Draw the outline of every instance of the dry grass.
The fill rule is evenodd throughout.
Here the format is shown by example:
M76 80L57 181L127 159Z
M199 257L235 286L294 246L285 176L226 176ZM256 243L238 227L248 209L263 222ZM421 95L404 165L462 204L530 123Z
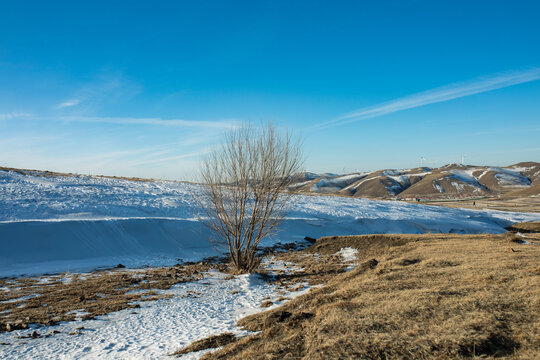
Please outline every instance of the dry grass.
M220 347L228 344L236 340L235 334L230 333L225 333L213 336L194 342L188 346L181 349L170 355L179 356L192 352L200 351L208 349Z
M312 290L278 308L247 317L239 321L238 325L248 330L261 332L236 341L213 353L206 354L203 359L417 359L494 358L529 359L540 358L540 260L540 246L517 244L512 235L380 235L322 238L309 249L285 256L316 259L315 252L322 258L329 257L342 247L350 246L358 249L360 265L347 273L328 275L326 285ZM528 240L538 242L540 236L533 234Z
M540 212L540 197L536 196L528 196L530 197L510 198L500 198L498 197L486 199L451 200L431 201L413 202L419 204L441 206L460 208L483 209L518 212Z
M526 233L539 233L540 231L540 221L535 221L537 222L528 222L518 223L511 226L507 228L507 230L512 231Z

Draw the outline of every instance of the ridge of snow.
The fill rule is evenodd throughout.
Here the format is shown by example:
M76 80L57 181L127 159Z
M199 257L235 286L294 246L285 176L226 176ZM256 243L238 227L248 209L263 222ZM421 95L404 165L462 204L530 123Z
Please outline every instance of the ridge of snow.
M325 192L334 191L338 191L354 182L363 178L367 175L363 173L353 174L331 178L323 178L321 179L311 187L311 191L318 191Z
M370 178L366 178L362 180L358 183L354 183L344 189L350 189L348 188L356 189L365 182L376 179L382 177L380 176L381 175Z

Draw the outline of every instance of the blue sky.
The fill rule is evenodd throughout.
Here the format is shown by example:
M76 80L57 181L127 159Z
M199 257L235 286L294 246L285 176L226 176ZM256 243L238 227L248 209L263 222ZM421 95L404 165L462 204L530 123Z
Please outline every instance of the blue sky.
M421 155L431 167L460 161L462 154L469 164L505 165L521 161L540 161L540 3L536 1L353 1L349 2L287 1L258 2L250 1L8 1L0 1L0 165L84 173L180 179L190 179L200 159L228 128L243 121L272 121L279 126L300 132L304 138L307 170L319 172L345 172L418 166Z

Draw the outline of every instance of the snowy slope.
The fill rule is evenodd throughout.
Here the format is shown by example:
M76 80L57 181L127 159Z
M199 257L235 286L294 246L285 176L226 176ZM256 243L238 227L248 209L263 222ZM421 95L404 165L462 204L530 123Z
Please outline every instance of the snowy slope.
M459 198L493 196L501 195L520 188L527 188L532 190L532 194L537 195L534 191L535 186L540 180L540 163L527 162L505 167L495 167L454 164L445 165L439 168L430 168L422 167L410 169L390 169L374 171L369 173L359 173L336 175L305 173L299 174L292 179L293 184L289 187L302 193L315 193L336 194L374 199L395 199L395 197L412 198Z
M0 276L86 270L121 263L130 266L169 264L177 262L179 258L188 261L217 254L207 241L209 233L197 220L192 195L198 193L198 185L165 181L142 182L107 178L22 175L16 172L0 171ZM502 232L504 227L516 221L540 220L540 214L531 214L481 211L425 206L400 202L378 201L330 196L297 196L277 238L266 240L266 245L276 241L286 242L296 241L306 236L388 233L456 232L462 233Z

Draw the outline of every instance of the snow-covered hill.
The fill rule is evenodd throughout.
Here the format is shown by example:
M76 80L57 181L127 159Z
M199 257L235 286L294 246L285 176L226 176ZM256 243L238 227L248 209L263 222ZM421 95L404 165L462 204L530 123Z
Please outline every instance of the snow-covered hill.
M540 163L528 162L505 167L496 167L453 164L447 165L437 168L391 169L382 170L365 173L356 173L343 175L306 173L306 176L296 175L290 188L304 193L335 194L356 197L387 199L399 197L404 198L452 198L495 196L516 192L518 190L527 191L526 196L540 196L539 191L534 191L540 183Z
M207 241L210 233L196 218L193 198L198 192L198 185L166 181L135 181L102 177L53 175L37 172L31 174L0 170L0 276L84 270L121 263L130 266L169 264L182 260L191 261L217 254ZM503 232L505 226L517 221L540 220L540 214L532 214L469 210L426 206L404 203L329 196L315 196L299 195L294 198L292 206L279 234L265 243L298 241L305 236L316 236L378 233L422 233L426 232L491 233ZM351 178L331 182L342 184L355 178Z

